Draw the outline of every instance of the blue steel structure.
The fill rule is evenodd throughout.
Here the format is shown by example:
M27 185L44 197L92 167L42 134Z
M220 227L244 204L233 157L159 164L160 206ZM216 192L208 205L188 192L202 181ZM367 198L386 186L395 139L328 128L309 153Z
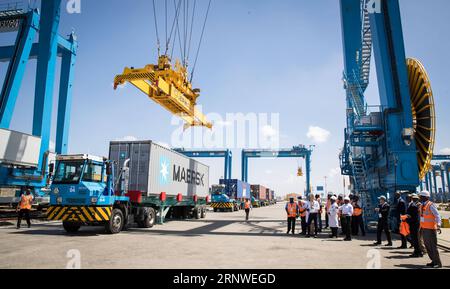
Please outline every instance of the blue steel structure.
M395 191L407 191L414 192L419 185L419 167L416 142L410 131L414 130L412 106L411 101L399 4L398 0L382 0L378 1L358 0L340 0L343 37L344 59L344 87L346 91L347 115L347 126L345 130L345 144L340 156L342 174L350 177L352 192L361 196L367 221L373 221L377 219L373 209L378 202L377 198L381 195L391 196ZM379 87L380 105L371 107L366 104L364 93L369 84L370 62L373 50ZM367 7L368 3L379 5L379 7Z
M433 161L443 161L443 162L432 165L430 171L426 175L424 179L420 184L420 190L426 189L431 193L432 197L435 201L444 202L448 202L450 199L450 155L433 155ZM441 182L441 186L439 189L438 177L440 177Z
M0 187L33 187L36 193L40 194L40 189L46 186L46 176L48 172L48 159L52 122L53 96L56 73L57 56L61 58L61 65L57 125L55 153L60 154L66 154L68 146L68 136L72 96L72 88L74 73L74 68L78 44L73 33L66 38L58 35L61 0L47 0L41 2L41 9L28 11L18 10L0 12L0 21L8 21L18 24L7 32L17 31L15 45L0 47L0 62L10 62L2 88L0 98L0 128L9 129L20 88L28 61L37 58L36 80L32 129L32 135L40 137L41 142L38 167L28 168L0 165ZM38 33L39 40L35 43L35 37Z
M306 165L306 170L305 174L306 178L306 188L305 192L307 196L311 191L310 176L311 172L311 161L312 147L306 148L305 146L299 145L294 147L290 149L266 150L250 150L246 149L242 150L242 181L248 182L248 166L249 158L304 158Z
M232 176L232 154L231 150L211 150L207 151L203 150L188 150L180 148L174 150L188 157L195 158L224 158L224 172L223 179L228 180L230 180Z

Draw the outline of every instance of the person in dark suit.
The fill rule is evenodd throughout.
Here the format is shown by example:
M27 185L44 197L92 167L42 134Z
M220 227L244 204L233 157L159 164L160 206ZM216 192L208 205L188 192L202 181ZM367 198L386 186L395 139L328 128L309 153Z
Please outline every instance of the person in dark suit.
M377 234L377 242L373 244L376 245L380 245L382 244L381 239L383 230L385 232L388 243L385 245L389 247L393 245L390 231L388 222L389 218L390 206L387 201L387 199L384 195L379 198L380 203L378 207L374 210L378 213L379 219L378 217Z
M396 233L399 233L401 221L401 217L402 215L406 215L407 207L405 200L402 197L400 192L396 192L395 195L394 199L395 197L394 204L396 205L394 217L395 217L396 225ZM407 249L407 237L400 234L401 238L401 246L397 249Z
M413 254L409 256L413 258L418 258L423 257L423 253L421 249L419 241L420 219L420 209L421 205L418 194L412 194L411 197L411 201L408 206L407 211L407 222L410 228L410 234L411 242L413 246L414 250Z

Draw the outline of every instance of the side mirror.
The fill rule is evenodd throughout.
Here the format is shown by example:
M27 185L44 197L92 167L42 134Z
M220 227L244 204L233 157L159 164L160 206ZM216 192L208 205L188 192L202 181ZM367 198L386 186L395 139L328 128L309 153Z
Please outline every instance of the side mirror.
M50 164L49 165L49 175L53 175L54 173L55 165L56 164L52 163Z
M112 165L114 165L110 162L109 161L106 165L106 175L111 176L112 174L112 170L113 172Z

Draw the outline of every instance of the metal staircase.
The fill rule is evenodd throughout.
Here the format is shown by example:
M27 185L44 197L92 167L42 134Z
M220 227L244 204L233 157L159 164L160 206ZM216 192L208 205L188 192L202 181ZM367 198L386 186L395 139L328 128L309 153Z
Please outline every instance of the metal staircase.
M369 13L367 9L367 4L369 0L362 0L362 20L363 24L362 29L362 48L361 63L360 76L362 89L365 91L369 83L370 73L370 69L372 53L372 34L371 30L370 23Z

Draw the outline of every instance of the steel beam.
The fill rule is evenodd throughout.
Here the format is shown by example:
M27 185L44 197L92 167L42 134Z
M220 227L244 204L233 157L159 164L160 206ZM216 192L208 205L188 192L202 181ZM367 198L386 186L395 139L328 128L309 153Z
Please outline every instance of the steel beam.
M44 1L41 3L42 15L40 21L39 44L39 48L37 64L36 82L35 99L33 121L33 135L38 136L42 138L39 166L41 166L44 153L49 150L49 146L51 129L53 90L55 75L58 40L58 34L60 15L61 0L54 0L50 1Z
M39 17L36 11L29 12L23 21L22 19L22 24L18 32L16 42L13 50L9 50L11 54L9 59L10 61L7 71L0 97L0 128L8 129L13 115L14 109L21 85L32 47L39 23Z

